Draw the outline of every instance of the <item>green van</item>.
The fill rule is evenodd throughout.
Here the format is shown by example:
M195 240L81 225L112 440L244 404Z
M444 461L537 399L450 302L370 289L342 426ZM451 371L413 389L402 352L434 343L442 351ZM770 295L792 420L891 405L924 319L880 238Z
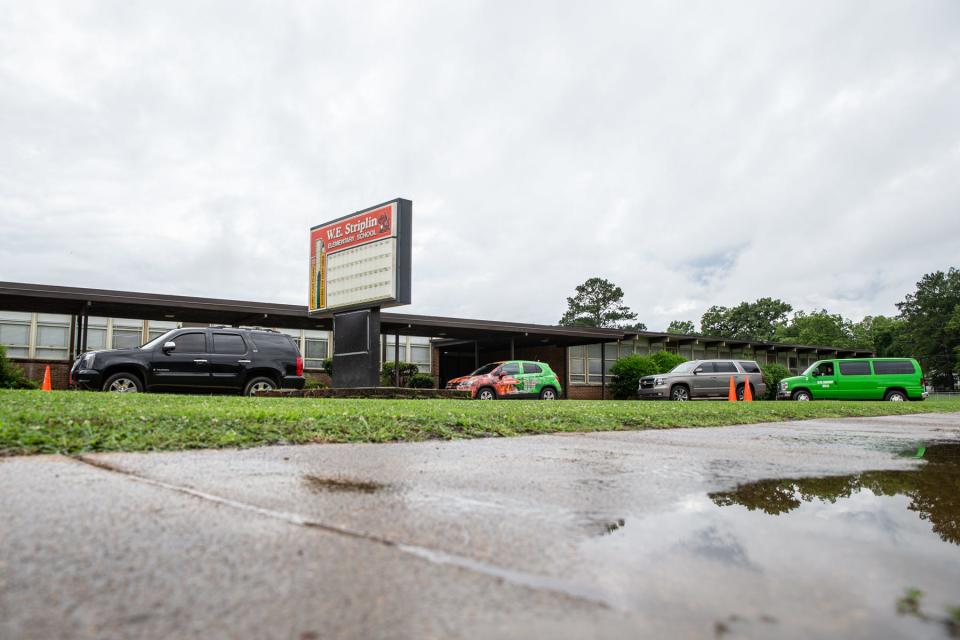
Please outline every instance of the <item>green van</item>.
M865 358L861 359L838 359L817 361L800 375L783 379L779 384L777 398L803 401L827 399L848 400L886 400L891 401L924 400L928 395L920 366L916 360L905 358Z

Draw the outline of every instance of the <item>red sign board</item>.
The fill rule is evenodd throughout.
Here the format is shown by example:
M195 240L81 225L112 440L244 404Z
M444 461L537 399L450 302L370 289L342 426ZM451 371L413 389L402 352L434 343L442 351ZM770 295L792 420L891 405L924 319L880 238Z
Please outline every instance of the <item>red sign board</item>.
M392 203L382 207L343 218L327 224L311 229L311 247L316 246L318 241L322 242L325 252L329 254L360 245L389 238L395 235L395 207Z

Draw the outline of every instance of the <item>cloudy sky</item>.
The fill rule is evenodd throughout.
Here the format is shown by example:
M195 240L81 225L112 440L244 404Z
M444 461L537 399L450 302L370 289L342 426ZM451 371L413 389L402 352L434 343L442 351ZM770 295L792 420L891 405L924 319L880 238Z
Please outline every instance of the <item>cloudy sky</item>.
M414 305L396 311L554 323L576 285L591 276L607 277L625 289L625 300L653 330L674 319L698 320L705 307L774 295L803 310L823 307L853 317L893 311L923 273L960 264L960 2L953 0L750 2L202 2L31 2L0 0L0 279L306 304L308 227L399 195L414 201Z

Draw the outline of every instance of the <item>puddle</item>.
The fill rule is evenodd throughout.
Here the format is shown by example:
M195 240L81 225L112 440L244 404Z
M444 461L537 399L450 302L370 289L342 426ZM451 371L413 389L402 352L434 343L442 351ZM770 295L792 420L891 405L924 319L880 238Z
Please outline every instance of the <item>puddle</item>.
M340 492L373 494L387 489L388 485L371 481L359 480L340 477L323 477L312 475L305 475L303 478L305 483L311 491L319 493Z
M581 543L581 556L591 580L614 606L659 620L676 620L679 632L688 631L719 637L886 637L943 638L960 637L960 442L923 446L904 454L926 461L914 469L821 477L776 479L744 484L730 491L688 496L669 510L640 517L627 517Z

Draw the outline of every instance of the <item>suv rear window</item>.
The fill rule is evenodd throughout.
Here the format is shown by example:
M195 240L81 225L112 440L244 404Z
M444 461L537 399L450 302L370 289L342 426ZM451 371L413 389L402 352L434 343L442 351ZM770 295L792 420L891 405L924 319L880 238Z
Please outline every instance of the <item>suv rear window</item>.
M870 375L871 373L869 363L865 362L845 362L841 361L839 364L839 368L841 375Z
M214 333L213 336L213 352L217 354L242 354L246 353L246 347L242 337L237 334Z
M746 373L761 373L761 369L757 363L752 361L740 361L739 363L740 365Z
M542 369L539 365L531 363L523 363L523 374L538 374L542 373Z
M281 350L288 351L292 349L299 351L291 338L283 334L276 333L252 333L251 336L258 350Z
M913 362L906 360L898 360L896 361L874 361L874 370L877 375L906 374L915 374L916 370Z

